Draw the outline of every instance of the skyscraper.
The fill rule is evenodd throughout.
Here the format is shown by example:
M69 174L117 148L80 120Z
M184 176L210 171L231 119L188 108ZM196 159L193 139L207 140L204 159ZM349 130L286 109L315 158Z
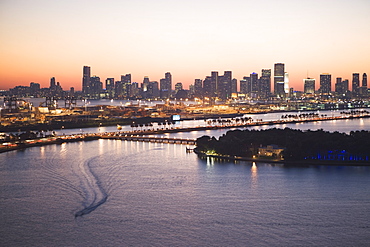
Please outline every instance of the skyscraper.
M159 84L160 92L160 97L165 99L171 97L172 91L172 76L170 72L166 72L168 73L165 73L165 78L162 78L160 81L160 86Z
M260 79L260 97L265 98L266 98L270 95L271 91L271 69L262 69L262 75Z
M108 94L109 98L114 98L115 94L114 96L115 89L114 91L115 87L114 78L107 78L105 82L106 85L105 86L106 90Z
M206 97L210 97L208 98L214 97L215 92L215 88L213 84L212 77L210 76L208 76L204 79L203 84L203 95Z
M253 98L258 98L259 94L259 83L258 74L254 72L250 74L250 87L251 85L250 92L250 96Z
M284 81L285 65L282 63L276 63L274 66L274 94L280 97L284 97L285 96L284 87Z
M243 77L242 81L241 79L240 82L240 91L241 93L246 95L250 93L250 87L251 89L250 82L250 77Z
M237 93L237 79L235 78L231 80L231 94L236 93Z
M360 77L359 73L353 73L352 78L352 91L353 93L357 94L359 93L360 83Z
M367 89L368 85L367 87L367 74L365 73L363 73L362 86L363 87Z
M340 95L340 94L344 94L345 92L344 88L344 84L341 77L337 77L339 78L336 78L335 88L335 92Z
M100 98L100 94L102 90L103 86L102 82L100 81L100 77L96 76L94 76L90 78L90 82L89 93L88 91L89 98L98 99Z
M230 71L225 71L223 76L219 76L218 78L217 97L223 100L225 100L231 97L231 90L232 72Z
M195 79L194 86L194 97L201 98L203 97L203 91L202 80L200 79Z
M130 97L131 83L131 74L127 74L125 75L121 75L121 83L122 89L121 94L124 99L128 99Z
M167 88L170 92L171 95L172 91L172 76L170 72L166 72L165 74L165 78L167 83Z
M48 87L52 90L55 90L56 86L56 84L55 77L51 77L50 82L50 87Z
M85 66L83 67L83 71L82 88L83 94L87 95L89 93L90 89L90 83L91 71L89 66Z
M315 79L311 78L308 78L304 79L304 93L307 94L314 94L315 92Z
M320 88L319 90L321 94L329 94L331 91L331 74L325 73L324 74L320 74Z
M218 89L220 85L219 84L219 78L218 71L211 71L211 81L212 87L214 91L213 93L216 94L217 91L218 93Z
M284 74L284 92L287 96L288 95L290 90L289 85L289 75L286 71Z
M367 78L367 74L365 73L363 73L362 86L360 92L361 95L366 96L368 95Z

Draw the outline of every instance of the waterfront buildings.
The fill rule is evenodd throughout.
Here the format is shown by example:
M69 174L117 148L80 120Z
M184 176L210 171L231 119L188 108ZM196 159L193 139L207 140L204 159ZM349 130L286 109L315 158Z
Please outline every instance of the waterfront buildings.
M319 89L316 91L315 79L307 78L303 80L304 86L304 92L295 91L289 85L289 75L285 70L285 63L274 63L274 87L272 90L272 69L265 68L261 70L261 73L253 72L241 79L238 85L238 79L232 77L233 73L231 70L224 71L223 75L216 71L211 71L211 74L202 79L195 79L194 84L190 85L188 90L183 88L179 90L178 86L172 87L172 74L167 71L159 81L151 81L148 76L144 78L142 83L132 82L132 74L125 74L120 76L120 80L115 81L113 77L105 79L104 88L100 76L92 75L90 66L83 66L82 79L82 91L65 92L55 77L50 77L50 86L47 88L41 88L39 83L31 82L29 87L25 86L18 86L2 94L3 96L34 97L53 97L57 99L62 99L65 97L72 97L88 99L99 99L103 98L116 99L163 99L178 98L177 92L181 91L181 98L193 98L206 99L211 102L235 100L235 99L267 101L282 101L295 99L299 99L302 94L311 94L317 96L348 98L365 98L369 95L367 83L367 73L362 73L362 81L360 81L360 73L352 73L352 91L349 90L349 86L348 79L336 78L335 85L335 92L332 91L331 78L331 74L321 74Z
M353 94L359 94L360 92L360 74L358 73L353 73L352 76L352 90Z
M285 65L282 63L276 63L274 66L274 94L281 98L284 98L285 94L284 87L284 83Z
M315 79L311 78L308 78L304 79L304 93L307 94L314 94L315 92Z
M89 66L84 66L83 69L82 87L82 90L83 94L87 95L89 92L90 85L91 69Z
M320 74L320 87L319 92L322 94L330 94L331 92L331 74L325 73L324 74Z

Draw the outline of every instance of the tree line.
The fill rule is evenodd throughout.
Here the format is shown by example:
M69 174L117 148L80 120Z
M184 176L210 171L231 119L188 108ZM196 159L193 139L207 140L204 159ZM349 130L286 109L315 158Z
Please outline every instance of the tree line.
M304 131L287 128L283 129L272 128L264 130L236 130L230 131L216 139L215 137L203 136L197 139L196 146L196 150L205 153L246 157L252 157L258 153L258 148L273 144L278 146L284 148L283 156L285 160L341 160L345 161L352 160L365 161L369 160L370 154L370 131L352 131L348 134L344 133L323 131L322 129L316 130L310 130Z

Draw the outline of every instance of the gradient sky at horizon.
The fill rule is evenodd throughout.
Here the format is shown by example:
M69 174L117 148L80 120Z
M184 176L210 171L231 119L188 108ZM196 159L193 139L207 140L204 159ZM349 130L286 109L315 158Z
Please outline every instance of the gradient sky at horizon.
M7 89L19 85L28 86L30 82L37 82L47 88L51 77L56 77L65 91L73 86L77 90L81 90L82 70L84 65L91 66L92 74L100 77L103 83L108 76L120 81L120 75L131 73L133 81L142 82L144 76L149 76L150 80L157 81L164 77L165 72L172 72L173 83L182 82L186 89L196 78L203 79L213 71L218 71L221 75L226 70L233 70L233 77L239 80L253 72L261 73L262 68L273 68L274 63L282 62L290 76L290 86L297 90L303 90L303 79L308 76L316 79L317 88L320 73L332 73L332 86L337 76L351 81L353 72L370 74L370 0L312 0L308 1L286 0L261 0L257 1L243 0L178 0L138 0L134 1L122 0L91 1L73 0L54 1L44 0L0 0L0 89Z

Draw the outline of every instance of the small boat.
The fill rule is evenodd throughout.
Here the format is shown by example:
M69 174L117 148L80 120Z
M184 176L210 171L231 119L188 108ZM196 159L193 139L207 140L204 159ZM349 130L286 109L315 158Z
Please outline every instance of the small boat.
M118 130L122 130L122 126L117 124L117 128Z

